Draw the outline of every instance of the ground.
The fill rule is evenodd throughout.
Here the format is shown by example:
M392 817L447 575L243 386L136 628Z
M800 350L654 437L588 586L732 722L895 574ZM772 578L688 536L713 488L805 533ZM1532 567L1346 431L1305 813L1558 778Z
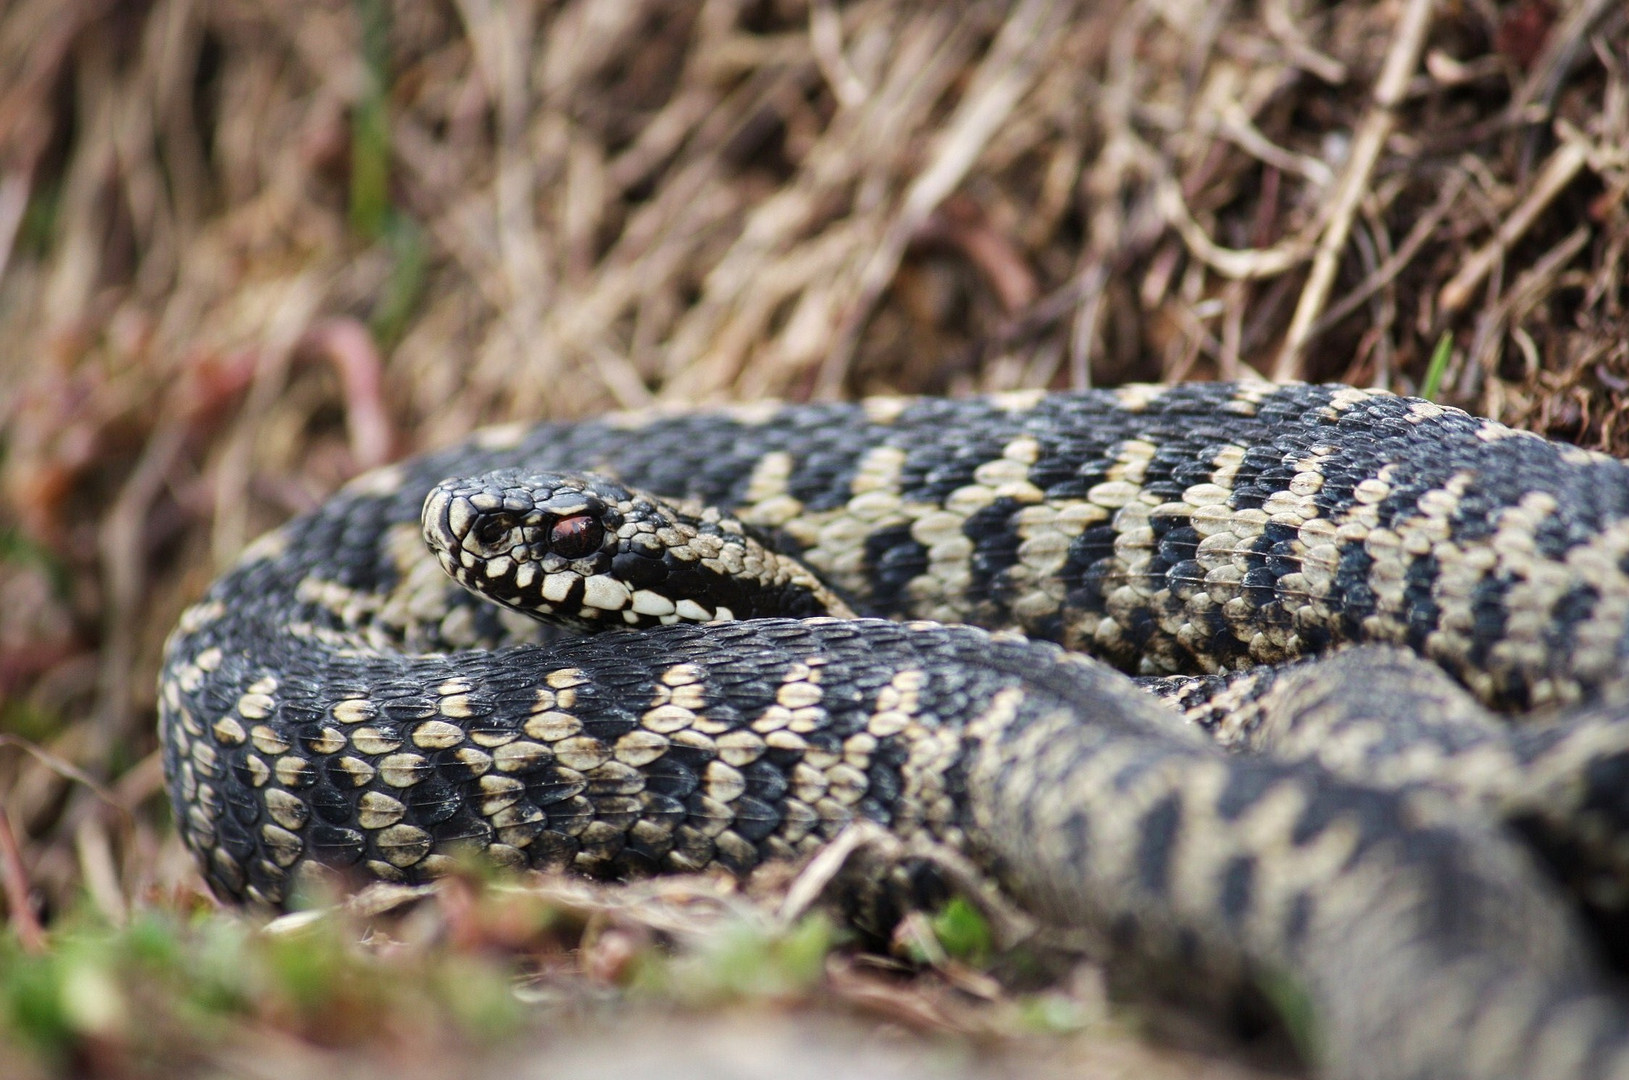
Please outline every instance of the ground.
M760 1076L764 1060L826 1072L829 1053L877 1075L1230 1075L1284 1063L1107 992L1090 965L1049 983L981 943L978 918L953 912L906 930L893 958L864 953L815 916L778 920L717 882L679 882L695 894L649 901L561 886L521 893L471 874L426 897L392 897L279 924L214 908L168 828L152 718L159 648L180 611L247 542L364 469L498 420L577 416L660 403L1266 376L1383 384L1617 453L1628 451L1629 12L1610 0L1377 0L1220 5L1191 0L906 3L901 0L585 0L551 5L496 1L14 0L0 10L0 881L0 1074L35 1076L438 1074L470 1059L511 1076L550 1061L578 1076L653 1059L674 1072Z

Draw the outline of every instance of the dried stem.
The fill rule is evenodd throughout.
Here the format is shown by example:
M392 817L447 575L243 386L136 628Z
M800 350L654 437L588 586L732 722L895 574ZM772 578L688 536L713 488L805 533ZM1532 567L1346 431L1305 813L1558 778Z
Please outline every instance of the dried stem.
M1395 111L1418 64L1429 27L1434 0L1408 0L1395 32L1368 111L1357 132L1351 152L1331 200L1332 209L1280 353L1274 366L1273 377L1281 381L1302 378L1302 351L1326 302L1359 204L1367 188L1382 149L1396 122Z

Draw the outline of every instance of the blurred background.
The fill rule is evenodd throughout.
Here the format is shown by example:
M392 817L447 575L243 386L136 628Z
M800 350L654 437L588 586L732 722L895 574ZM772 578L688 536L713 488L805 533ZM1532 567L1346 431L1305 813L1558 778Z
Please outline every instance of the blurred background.
M0 862L13 934L81 910L117 926L146 906L207 903L168 829L153 727L158 654L175 617L248 541L363 470L499 420L574 417L659 403L993 390L1259 376L1383 384L1617 453L1628 451L1629 10L1614 0L1256 0L953 0L574 0L8 0L0 5Z

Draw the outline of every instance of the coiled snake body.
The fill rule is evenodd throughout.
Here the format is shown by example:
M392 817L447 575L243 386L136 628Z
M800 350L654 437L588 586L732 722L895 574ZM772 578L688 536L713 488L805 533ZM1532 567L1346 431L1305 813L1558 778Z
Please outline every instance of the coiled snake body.
M407 882L438 874L461 844L506 864L620 874L720 866L736 871L809 852L859 818L962 851L1042 920L1089 927L1146 958L1288 981L1313 1007L1316 1063L1331 1076L1629 1076L1629 1015L1594 970L1599 949L1577 912L1610 935L1629 894L1629 706L1629 466L1420 401L1339 387L1214 384L962 400L901 399L632 417L484 432L465 445L371 473L260 542L187 613L170 643L159 693L167 777L181 831L219 894L277 905L312 866ZM515 608L628 631L555 641Z

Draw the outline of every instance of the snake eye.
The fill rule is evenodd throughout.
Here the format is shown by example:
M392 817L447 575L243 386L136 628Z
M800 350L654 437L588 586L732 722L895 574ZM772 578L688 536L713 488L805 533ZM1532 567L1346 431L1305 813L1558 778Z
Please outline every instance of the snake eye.
M604 535L603 528L597 519L589 514L579 514L559 519L550 531L550 548L560 556L569 559L582 558L599 550Z
M481 516L470 532L476 541L486 547L496 546L508 535L515 525L515 519L507 513L494 513Z

